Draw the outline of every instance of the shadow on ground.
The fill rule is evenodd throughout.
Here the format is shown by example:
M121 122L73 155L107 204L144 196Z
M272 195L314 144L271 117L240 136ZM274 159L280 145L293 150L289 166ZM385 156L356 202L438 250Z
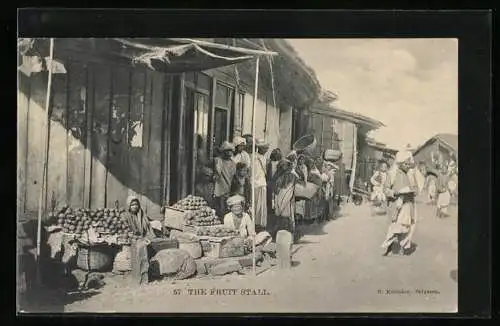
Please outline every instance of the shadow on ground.
M412 243L409 249L405 250L405 254L408 255L412 255L416 250L418 246L416 243Z
M48 312L55 313L60 312L64 312L64 307L67 305L90 298L100 293L98 290L67 292L60 290L54 290L40 289L38 290L34 290L20 298L19 307L19 311L29 313Z

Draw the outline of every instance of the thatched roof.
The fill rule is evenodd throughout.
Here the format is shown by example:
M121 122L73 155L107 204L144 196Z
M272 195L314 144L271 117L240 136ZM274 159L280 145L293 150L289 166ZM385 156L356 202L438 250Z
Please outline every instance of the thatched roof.
M398 150L388 147L385 143L379 142L372 138L368 137L366 139L366 143L368 146L378 150L382 152L385 152L393 154L397 153Z
M312 112L322 114L336 118L342 120L348 121L353 123L363 128L365 132L379 128L385 126L382 122L366 116L356 113L344 110L330 104L320 103L316 103L312 108Z
M458 154L458 136L454 134L441 133L443 134L438 134L434 136L428 140L414 151L414 155L416 154L422 149L428 145L436 141L448 148L448 149L456 155Z
M313 70L305 64L294 49L286 40L280 39L213 39L214 42L224 44L261 50L277 51L279 55L272 58L272 66L273 74L271 74L271 68L269 62L265 57L261 59L259 67L259 89L263 89L268 91L272 90L272 80L271 75L273 75L276 98L277 102L285 103L298 107L304 107L310 105L316 100L320 93L321 89L319 82ZM237 65L240 80L253 90L255 71L255 61L248 61ZM224 69L233 73L234 67L224 67Z

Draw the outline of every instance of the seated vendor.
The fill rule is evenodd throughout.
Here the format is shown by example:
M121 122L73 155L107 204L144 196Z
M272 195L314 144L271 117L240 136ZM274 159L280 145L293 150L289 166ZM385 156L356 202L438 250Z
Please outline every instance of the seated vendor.
M123 213L130 228L134 235L140 238L131 243L131 254L132 274L139 284L147 283L149 280L148 270L149 272L149 263L150 253L148 249L151 242L162 236L162 226L160 221L150 220L145 214L141 207L139 200L135 197L130 197L128 201L128 211Z
M244 208L245 198L239 195L236 195L228 198L227 203L228 207L231 211L224 216L224 226L230 229L235 230L239 230L240 236L244 238L250 237L255 235L255 231L254 224L249 214L244 212Z
M227 205L231 211L224 216L224 226L232 230L238 230L241 238L245 240L246 246L251 245L253 239L255 239L256 250L272 241L272 237L268 232L264 231L257 233L256 235L254 223L249 214L244 212L245 198L240 195L235 195L227 199Z
M142 209L138 198L134 197L130 197L128 201L128 205L129 207L128 212L125 212L127 221L131 230L135 235L148 239L152 239L161 236L162 230L162 226L161 221L151 220L147 217Z

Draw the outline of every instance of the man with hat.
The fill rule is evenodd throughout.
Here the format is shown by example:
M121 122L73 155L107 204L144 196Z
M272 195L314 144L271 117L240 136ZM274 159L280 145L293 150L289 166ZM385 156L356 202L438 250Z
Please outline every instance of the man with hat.
M255 191L255 223L259 226L265 228L267 224L267 187L266 170L267 164L265 154L269 148L269 144L260 139L256 141L256 145L257 153L255 153L255 171L253 174L253 184Z
M235 137L233 141L233 145L235 146L235 155L233 156L233 160L234 160L236 164L241 163L245 164L248 168L251 168L251 160L250 156L246 150L246 142L245 138L241 137Z
M414 168L414 161L411 152L403 150L397 153L395 160L395 164L391 169L388 174L386 187L384 189L386 195L389 203L389 211L388 213L392 220L385 240L382 246L385 249L384 256L388 255L393 249L395 245L399 245L399 254L406 254L410 248L412 243L412 238L415 228L417 216L416 208L415 197L422 189L423 185L423 178L418 170Z
M227 212L226 205L226 201L231 190L231 183L234 176L236 172L236 164L233 159L234 148L232 144L226 141L221 145L220 150L221 154L220 157L215 158L215 184L214 195L216 199L217 207L216 209L219 216L223 216Z
M242 238L246 238L250 236L255 236L255 231L254 227L253 222L248 214L244 210L245 198L240 195L235 195L227 198L227 205L230 210L231 211L224 216L224 226L232 230L239 231L239 233Z

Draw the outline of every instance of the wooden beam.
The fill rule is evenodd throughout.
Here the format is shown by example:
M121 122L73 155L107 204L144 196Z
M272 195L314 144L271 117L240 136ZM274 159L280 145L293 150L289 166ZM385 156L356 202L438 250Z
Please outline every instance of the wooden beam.
M213 158L214 154L215 140L215 130L214 132L215 124L215 98L217 82L217 78L214 77L212 80L212 90L210 100L210 109L209 107L210 113L210 119L209 117L210 124L209 129L210 127L210 140L209 138L210 144L210 158Z
M85 120L86 126L85 155L85 170L84 177L85 175L84 186L84 207L90 208L91 202L91 198L92 166L92 130L93 122L94 104L93 106L94 99L94 95L93 91L94 87L94 69L88 68L86 72L87 73L86 88L86 109L86 116Z
M168 38L171 40L185 43L189 44L190 43L213 48L238 52L245 54L263 56L261 55L271 56L275 56L280 54L278 52L270 51L255 50L247 48L238 47L204 41L186 38Z
M178 147L177 167L180 168L184 166L185 156L185 143L186 141L184 136L185 128L184 122L186 113L185 95L186 90L185 87L185 74L183 73L180 78L179 101L179 114L178 125L179 129L178 140L179 140ZM181 173L177 187L177 192L178 196L183 197L185 189L184 177Z

